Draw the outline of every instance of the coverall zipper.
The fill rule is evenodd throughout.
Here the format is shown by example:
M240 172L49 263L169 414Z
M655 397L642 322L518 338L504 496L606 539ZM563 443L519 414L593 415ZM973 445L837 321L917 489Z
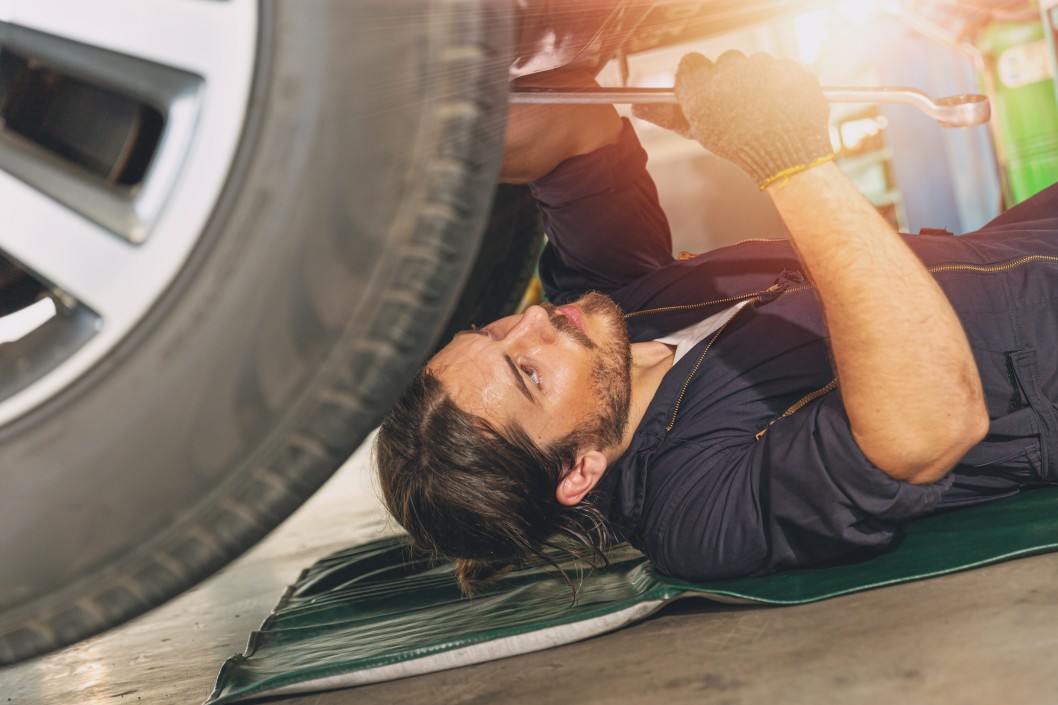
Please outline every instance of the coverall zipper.
M762 300L763 295L783 289L784 283L777 283L762 291L693 304L654 308L624 314L625 321L639 316L665 313L682 312L750 299ZM1011 262L995 265L953 264L928 266L926 270L931 273L953 271L969 271L981 273L991 273L1013 269L1032 261L1041 261L1058 262L1058 257L1046 255L1025 255ZM731 316L713 335L703 350L684 382L675 404L668 424L664 429L669 433L674 427L682 401L691 382L703 363L707 354L720 335L727 327L742 311L745 307ZM836 377L827 385L808 394L770 422L766 427L755 435L756 440L760 439L777 420L791 416L810 402L832 391L839 385ZM814 285L802 284L784 289L778 296L782 297L788 294L813 289Z

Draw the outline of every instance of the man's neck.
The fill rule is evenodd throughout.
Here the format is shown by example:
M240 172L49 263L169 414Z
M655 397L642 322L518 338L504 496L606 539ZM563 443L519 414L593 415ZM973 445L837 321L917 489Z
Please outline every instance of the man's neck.
M610 464L614 463L627 449L645 413L657 391L663 378L673 365L675 346L652 341L631 344L632 364L632 387L628 421L621 444L607 452L607 457Z

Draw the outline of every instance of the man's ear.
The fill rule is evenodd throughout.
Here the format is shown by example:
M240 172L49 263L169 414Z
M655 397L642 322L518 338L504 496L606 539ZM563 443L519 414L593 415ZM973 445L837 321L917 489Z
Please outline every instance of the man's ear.
M608 463L604 454L596 450L580 451L574 464L562 479L556 489L556 501L565 506L573 506L579 503L587 493L591 491L601 478L607 467Z

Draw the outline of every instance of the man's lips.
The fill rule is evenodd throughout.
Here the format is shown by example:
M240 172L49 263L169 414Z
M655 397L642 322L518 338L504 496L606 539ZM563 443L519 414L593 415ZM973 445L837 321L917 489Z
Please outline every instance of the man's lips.
M555 308L555 311L561 314L571 321L576 328L582 333L586 334L586 330L581 312L573 305L566 305Z

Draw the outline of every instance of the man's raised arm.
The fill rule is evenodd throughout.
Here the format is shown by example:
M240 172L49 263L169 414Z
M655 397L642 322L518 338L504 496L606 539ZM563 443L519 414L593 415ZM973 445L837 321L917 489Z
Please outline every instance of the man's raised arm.
M987 432L988 422L978 370L960 323L937 283L892 229L832 163L793 175L786 184L769 186L768 192L779 211L822 302L845 407L856 442L871 462L895 478L920 483L937 481Z
M843 400L854 438L869 461L892 477L915 483L938 481L987 432L988 421L979 374L961 323L935 280L897 234L833 164L827 124L827 106L815 78L797 64L760 55L747 58L734 52L721 56L715 65L700 55L685 56L677 75L677 93L686 122L671 125L746 170L772 198L822 303Z
M591 152L616 141L622 130L622 122L613 105L581 105L515 104L509 107L505 138L505 149L500 179L504 183L525 183L545 176L566 159ZM593 75L582 70L565 68L519 78L514 85L553 88L597 86Z

